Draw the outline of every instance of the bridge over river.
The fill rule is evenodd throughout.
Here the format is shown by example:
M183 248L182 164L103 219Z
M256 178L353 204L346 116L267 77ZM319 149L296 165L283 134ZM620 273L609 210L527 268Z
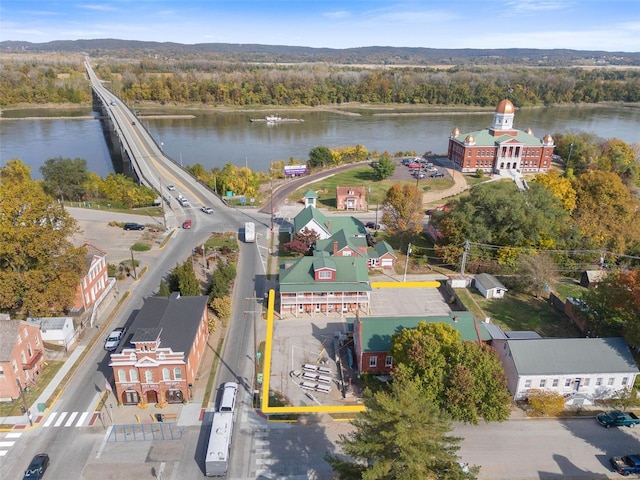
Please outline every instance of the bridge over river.
M130 164L130 169L140 183L158 192L167 206L173 210L187 208L198 208L202 206L225 207L224 203L218 195L205 185L201 183L181 166L165 155L144 126L126 104L104 86L93 70L88 58L85 58L85 67L88 73L94 94L94 99L101 107L104 119L107 123L111 136L116 139L124 162ZM188 204L182 205L177 199L179 195L188 200Z

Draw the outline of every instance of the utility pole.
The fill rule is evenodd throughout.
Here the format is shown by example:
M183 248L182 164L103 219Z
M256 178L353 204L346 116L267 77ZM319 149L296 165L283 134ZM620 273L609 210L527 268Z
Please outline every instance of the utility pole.
M16 378L17 384L19 388L19 392L22 400L24 412L26 414L29 421L30 426L33 426L32 418L31 413L28 408L27 406L24 389L23 389L19 378Z
M162 186L162 178L160 175L159 179L160 189L160 198L162 210L163 220L163 225L166 231L166 219L164 202Z
M274 220L273 199L273 174L271 165L269 169L270 177L270 202L271 224L271 232L273 235L274 227Z
M137 279L137 274L136 270L134 257L133 255L133 251L132 249L130 250L131 254L131 259L132 267L134 274L134 279L138 280Z
M409 243L407 249L407 253L405 265L403 282L407 282L406 281L407 272L409 259L411 252L411 243Z
M465 266L468 252L469 250L469 241L465 239L463 254L461 265L461 274L464 275Z

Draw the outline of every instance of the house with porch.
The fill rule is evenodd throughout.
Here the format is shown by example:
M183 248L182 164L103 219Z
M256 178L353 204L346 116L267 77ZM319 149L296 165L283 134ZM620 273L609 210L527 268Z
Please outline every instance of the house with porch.
M507 387L515 400L525 399L530 389L539 389L553 391L565 396L568 404L589 404L596 400L614 397L627 388L633 387L636 377L640 372L624 338L521 338L493 338L492 345L496 350L503 365L507 379Z
M280 267L279 284L279 310L280 316L321 315L341 315L349 312L368 311L370 302L371 287L368 280L367 259L360 256L330 256L328 252L316 251L313 256L306 256L283 262Z
M316 232L318 239L326 239L343 229L346 235L350 237L359 236L366 237L367 231L363 223L359 220L350 216L346 217L334 216L330 218L325 215L315 207L311 206L304 207L293 219L294 228L292 234L308 229Z
M23 390L28 390L31 385L35 385L38 377L46 361L46 356L39 326L25 321L13 319L7 314L0 314L0 402L9 402L18 398Z
M117 350L111 354L110 368L112 368L115 381L115 393L120 404L133 405L140 403L181 403L190 399L192 386L204 354L209 333L208 324L207 296L185 297L173 292L170 297L148 297L133 322Z
M344 187L336 186L336 208L339 210L358 210L362 211L368 209L367 196L367 190L365 186L355 187Z
M485 327L484 323L476 321L472 313L465 311L457 311L445 316L391 317L356 316L353 322L354 356L358 373L368 373L389 374L393 368L393 357L389 354L392 336L406 329L415 329L420 322L433 323L446 323L460 332L462 341L490 342L491 337Z

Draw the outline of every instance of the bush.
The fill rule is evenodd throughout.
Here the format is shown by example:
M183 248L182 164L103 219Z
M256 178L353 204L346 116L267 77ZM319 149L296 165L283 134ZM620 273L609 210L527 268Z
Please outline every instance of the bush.
M556 416L563 412L565 407L565 399L561 394L551 391L534 389L529 391L528 398L529 405L534 412L541 415Z
M475 176L478 178L483 178L485 174L484 170L482 169L477 169L475 173Z

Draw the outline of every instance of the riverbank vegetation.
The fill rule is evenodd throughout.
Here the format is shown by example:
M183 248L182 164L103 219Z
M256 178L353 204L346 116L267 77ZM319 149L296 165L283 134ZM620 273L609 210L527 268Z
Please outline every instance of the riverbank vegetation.
M221 60L204 54L197 58L190 56L124 58L104 57L93 62L96 73L117 96L127 102L151 102L159 104L195 104L212 106L268 106L299 107L336 106L348 103L442 106L469 106L492 107L507 97L518 107L569 103L640 102L640 70L629 67L587 69L574 67L534 68L522 65L450 65L445 68L411 65L349 65L333 63L268 63ZM91 100L91 91L81 55L8 54L3 53L0 74L0 105L61 103L88 104Z

